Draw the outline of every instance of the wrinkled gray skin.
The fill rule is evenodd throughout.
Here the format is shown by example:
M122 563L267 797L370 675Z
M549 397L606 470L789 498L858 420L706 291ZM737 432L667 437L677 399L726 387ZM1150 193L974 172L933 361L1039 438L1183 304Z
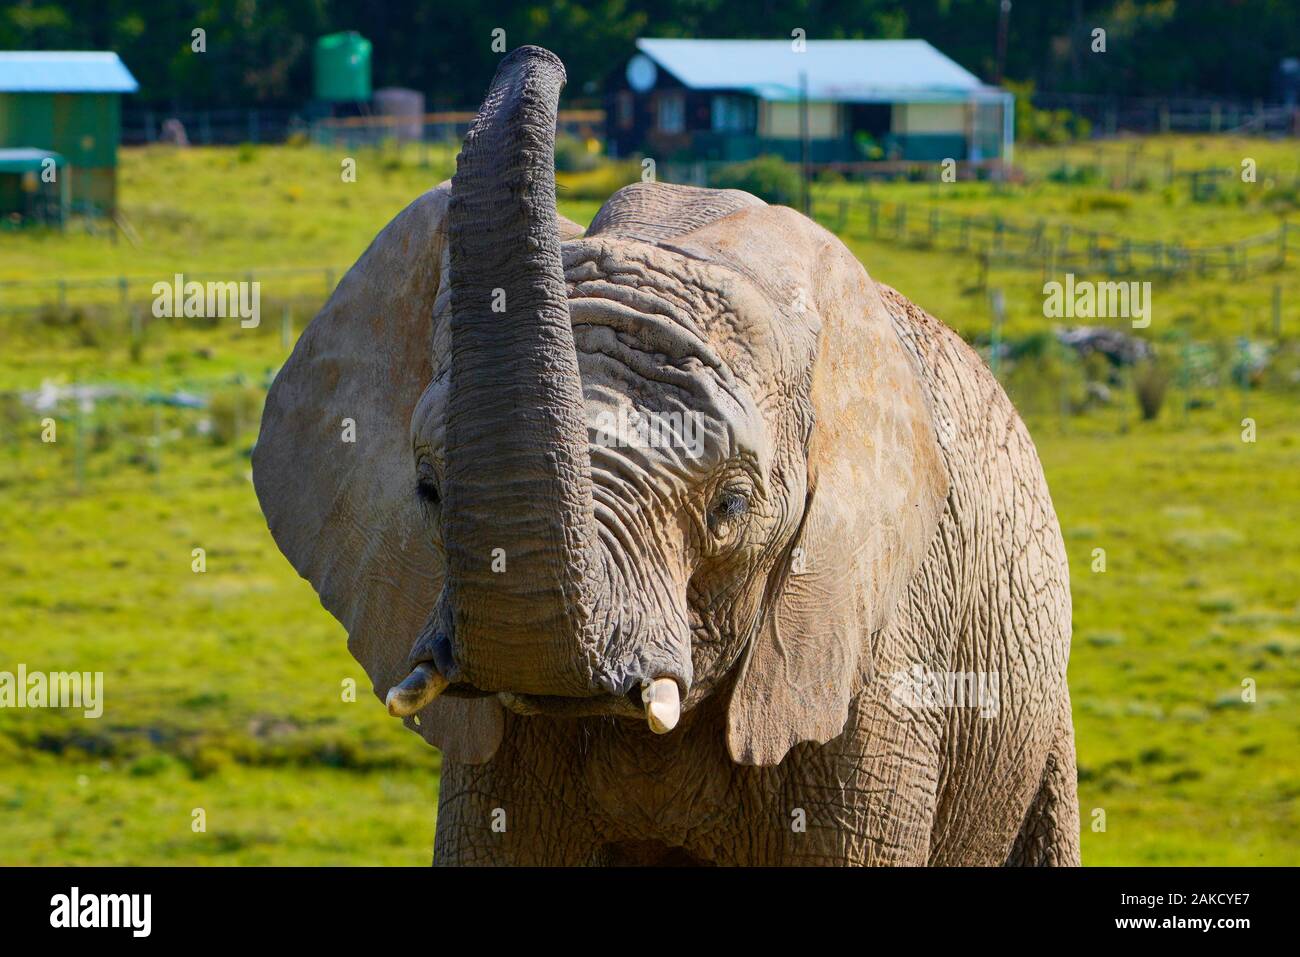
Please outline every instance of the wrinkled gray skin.
M451 180L417 199L380 234L303 335L270 392L254 460L255 486L276 542L337 618L381 698L419 662L431 662L451 686L406 723L445 753L434 858L437 864L1073 864L1079 861L1075 760L1066 673L1070 632L1068 570L1057 521L1031 439L996 381L959 337L889 288L875 284L836 238L800 215L741 193L637 183L611 196L585 234L554 211L553 138L563 67L550 52L526 46L505 58ZM998 693L979 707L930 707L901 693L899 676L926 673L984 673ZM701 430L658 448L603 440L600 430L620 409L648 417L682 413ZM654 677L675 680L682 696L681 724L663 736L648 730L638 689ZM356 443L340 441L347 418L355 421Z

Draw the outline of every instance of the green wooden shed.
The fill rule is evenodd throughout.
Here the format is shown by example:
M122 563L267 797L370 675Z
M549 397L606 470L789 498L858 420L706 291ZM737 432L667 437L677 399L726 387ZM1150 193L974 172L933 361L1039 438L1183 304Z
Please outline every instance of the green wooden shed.
M73 51L0 51L0 149L33 149L57 153L64 163L58 174L67 177L67 194L75 211L92 208L99 213L112 213L116 207L116 172L121 123L120 95L137 91L138 84L116 53Z

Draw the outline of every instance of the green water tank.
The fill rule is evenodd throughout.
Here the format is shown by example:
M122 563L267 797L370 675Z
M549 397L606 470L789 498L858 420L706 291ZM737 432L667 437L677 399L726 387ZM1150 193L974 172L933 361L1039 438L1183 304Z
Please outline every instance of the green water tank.
M314 60L314 87L316 99L331 102L369 101L371 94L371 42L355 32L342 32L321 37L316 42Z

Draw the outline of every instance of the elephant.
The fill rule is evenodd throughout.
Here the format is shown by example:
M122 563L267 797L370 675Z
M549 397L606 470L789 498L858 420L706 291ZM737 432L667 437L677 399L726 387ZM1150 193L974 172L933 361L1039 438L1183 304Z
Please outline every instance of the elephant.
M551 51L525 45L504 56L459 154L454 178L421 195L380 232L302 335L269 389L253 459L253 483L275 543L348 633L348 646L391 713L443 754L433 856L434 865L1071 865L1080 862L1075 756L1067 671L1072 616L1067 555L1040 462L1025 426L984 362L956 333L868 273L837 237L800 213L741 192L636 181L609 197L586 230L557 213L554 144L564 65Z

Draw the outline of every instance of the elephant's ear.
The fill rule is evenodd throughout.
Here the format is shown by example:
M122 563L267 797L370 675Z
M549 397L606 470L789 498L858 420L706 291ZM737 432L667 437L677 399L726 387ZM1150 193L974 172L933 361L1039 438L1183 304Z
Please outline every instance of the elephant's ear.
M439 593L443 571L416 499L410 432L411 414L431 378L433 316L446 260L444 223L451 186L445 183L414 201L379 234L305 331L269 390L253 460L254 485L273 537L294 568L315 587L323 606L346 627L350 652L363 665L379 698L407 674L406 658ZM405 722L454 761L483 762L495 751L503 731L503 712L495 700L442 698Z
M884 627L930 546L949 487L927 402L910 354L901 343L874 283L842 244L817 226L815 232L808 282L822 323L813 374L812 397L816 419L809 445L808 489L802 525L770 579L763 618L738 678L729 708L728 748L736 762L760 765L778 764L796 743L824 743L842 733L851 700L870 667L870 638Z

